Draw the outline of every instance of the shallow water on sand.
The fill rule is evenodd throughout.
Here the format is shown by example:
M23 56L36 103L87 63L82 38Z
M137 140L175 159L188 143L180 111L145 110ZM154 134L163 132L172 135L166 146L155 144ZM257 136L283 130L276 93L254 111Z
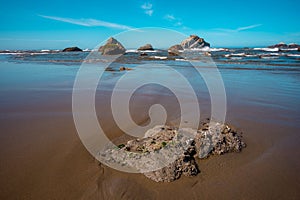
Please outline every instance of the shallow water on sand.
M188 198L192 199L207 198L213 199L217 198L228 199L236 198L253 199L298 199L300 183L299 171L300 141L299 129L300 125L300 62L293 57L291 61L274 60L270 61L240 62L222 61L225 57L216 60L224 82L227 96L227 122L244 132L244 139L248 146L239 154L234 153L199 161L201 173L194 178L183 178L172 183L155 183L139 174L130 174L122 173L101 165L90 156L78 138L72 117L72 90L79 64L68 61L69 57L64 54L51 60L63 60L63 62L40 62L44 59L29 60L0 55L0 149L0 199L46 199L50 198L65 199L91 199L102 198L107 199L156 198ZM169 78L170 69L163 67L156 67L156 63L167 64L186 76L194 87L200 103L201 114L203 118L210 116L210 99L206 86L200 76L195 75L195 70L185 61L141 60L126 64L121 61L112 68L117 69L121 66L131 67L138 78L146 78L149 72ZM175 120L181 115L174 95L165 88L151 85L139 89L133 96L130 111L134 120L141 124L148 120L148 108L155 103L160 103L166 107L171 121ZM111 91L114 84L125 72L116 71L106 71L96 94L96 109L100 122L113 138L122 134L113 121L109 107ZM142 63L151 64L154 67L134 71L135 66ZM98 64L90 67L102 67ZM78 56L83 59L86 54Z

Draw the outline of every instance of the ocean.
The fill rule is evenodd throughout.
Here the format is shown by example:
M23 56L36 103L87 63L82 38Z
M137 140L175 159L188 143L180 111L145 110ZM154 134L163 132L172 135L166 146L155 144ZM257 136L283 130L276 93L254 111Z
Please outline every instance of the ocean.
M251 199L262 198L296 199L299 197L300 143L300 52L296 49L281 50L274 48L211 48L208 53L199 50L191 51L181 56L168 56L167 50L146 51L142 57L138 51L130 50L124 55L117 58L110 65L111 59L88 50L83 52L64 52L56 50L16 51L1 51L0 56L0 157L1 189L0 198L16 197L21 198L43 198L52 197L77 199L83 197L96 197L107 198L124 190L130 195L152 196L155 190L155 198L186 197L184 198L203 197ZM241 153L233 153L218 157L213 157L199 162L201 173L195 177L181 179L170 185L153 183L142 175L121 173L97 163L86 150L78 137L72 114L72 95L74 83L79 70L83 67L92 73L105 70L100 79L95 96L97 116L99 121L109 138L116 138L123 134L112 117L110 98L117 82L128 73L138 80L147 80L150 74L155 74L163 80L170 80L187 102L190 100L184 88L171 73L172 69L184 76L192 86L198 99L202 118L209 118L212 104L208 89L202 75L196 73L198 68L204 73L210 73L212 65L217 68L221 75L226 94L226 122L234 126L242 133L247 146ZM143 126L149 122L149 109L154 103L165 106L168 116L167 122L176 123L181 114L179 104L174 93L166 87L155 84L140 87L133 93L129 109L134 122ZM210 61L194 66L189 61L196 61L207 57ZM116 91L129 92L124 88ZM193 188L193 193L187 193L191 188ZM123 67L128 70L119 70ZM71 192L75 188L77 192ZM86 76L88 82L90 77Z

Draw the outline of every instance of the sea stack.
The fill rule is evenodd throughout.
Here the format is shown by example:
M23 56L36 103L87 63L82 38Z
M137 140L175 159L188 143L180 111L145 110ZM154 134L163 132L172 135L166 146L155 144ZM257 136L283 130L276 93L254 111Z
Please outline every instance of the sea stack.
M102 46L97 50L103 54L101 55L114 55L123 54L127 51L126 50L122 44L114 38L112 37L108 39L105 45Z
M200 36L194 35L190 35L190 37L189 37L183 41L181 42L181 46L185 49L201 48L206 47L210 47L210 44L205 41L204 39L199 37Z
M206 47L210 47L210 44L203 39L196 35L189 35L191 36L187 38L180 43L182 44L178 44L171 46L168 50L168 52L170 56L178 56L181 52L182 51L186 49L198 49Z

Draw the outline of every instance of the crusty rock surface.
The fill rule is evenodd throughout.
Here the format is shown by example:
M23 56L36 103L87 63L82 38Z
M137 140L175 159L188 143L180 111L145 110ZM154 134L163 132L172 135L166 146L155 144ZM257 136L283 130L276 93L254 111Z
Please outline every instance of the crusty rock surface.
M123 166L127 166L137 172L143 173L156 171L174 162L183 155L190 145L189 141L194 137L196 131L187 128L183 129L174 128L174 127L161 126L157 126L152 129L148 130L143 138L138 138L128 141L127 143L118 145L116 149L114 144L109 144L104 150L100 152L100 159L104 162L110 164Z
M189 128L180 128L165 126L157 126L147 131L143 138L138 138L128 141L127 143L118 145L118 149L113 146L108 146L104 151L100 152L101 157L103 161L112 164L116 164L133 168L138 172L142 173L147 177L156 182L170 182L179 178L183 175L188 176L195 176L200 172L195 157L201 159L209 157L209 155L219 155L230 152L240 152L246 145L242 140L242 136L230 126L215 122L208 123L205 123L200 130L196 130Z
M225 124L223 124L211 122L210 124L207 123L202 126L204 127L199 130L198 130L196 135L195 140L198 156L200 159L208 157L210 155L219 155L230 152L240 152L246 145L242 140L242 136L235 130L229 126Z
M112 37L108 39L105 45L102 46L97 50L103 54L101 55L116 55L123 54L127 51L126 50L122 44L114 38Z

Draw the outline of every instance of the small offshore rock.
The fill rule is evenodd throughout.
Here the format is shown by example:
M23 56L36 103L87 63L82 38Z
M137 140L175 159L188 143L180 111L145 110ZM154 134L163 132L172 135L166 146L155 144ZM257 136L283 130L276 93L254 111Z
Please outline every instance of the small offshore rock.
M128 71L133 69L131 68L129 68L122 66L119 68L119 71Z
M194 35L189 35L191 36L181 42L181 46L185 49L192 49L197 48L210 47L210 44L205 41L204 39L199 37L200 36Z
M273 45L267 47L270 48L278 48L283 50L285 49L294 48L292 49L297 48L299 49L300 47L300 45L296 44L297 43L285 44L284 42L280 42L280 43Z
M150 51L154 50L151 44L147 44L138 48L139 51L144 51L149 50Z
M144 52L143 52L139 55L142 56L148 56L148 54Z
M64 49L63 48L62 52L80 52L83 50L77 47L69 47Z
M180 55L181 52L179 52L184 50L182 46L179 44L177 44L172 46L168 49L168 54L171 56L176 56Z
M127 51L126 50L122 44L114 38L112 37L108 39L105 45L102 46L97 50L103 54L101 55L116 55L123 54Z

